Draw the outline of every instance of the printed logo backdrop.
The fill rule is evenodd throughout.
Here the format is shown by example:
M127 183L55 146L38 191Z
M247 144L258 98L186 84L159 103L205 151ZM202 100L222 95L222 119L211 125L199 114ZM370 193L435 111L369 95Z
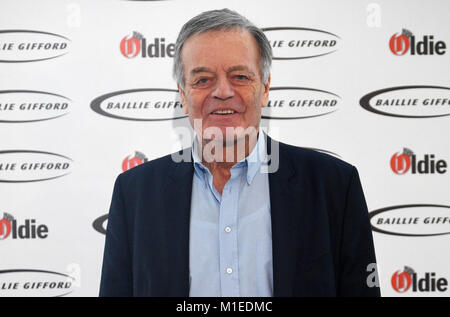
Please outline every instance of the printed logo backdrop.
M270 99L262 114L262 124L272 136L284 142L317 150L340 158L358 167L366 197L377 253L380 286L383 296L449 296L450 262L450 179L448 171L450 156L450 116L449 1L341 1L259 0L237 1L202 0L180 1L3 0L0 4L0 262L0 296L97 296L98 292L108 212L115 177L124 171L189 145L175 130L190 131L171 72L176 37L183 23L202 11L227 7L242 13L264 30L274 51Z

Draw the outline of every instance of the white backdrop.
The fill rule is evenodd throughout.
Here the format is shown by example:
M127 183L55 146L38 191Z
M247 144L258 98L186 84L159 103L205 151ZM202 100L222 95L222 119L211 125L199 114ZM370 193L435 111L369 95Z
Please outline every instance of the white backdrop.
M363 1L359 0L279 1L121 1L1 0L0 9L0 296L98 296L104 241L104 229L114 181L122 169L173 152L182 146L174 128L189 125L179 108L176 86L171 77L171 47L183 23L202 11L226 7L236 10L264 29L274 48L270 105L264 111L263 126L268 127L269 134L286 143L328 151L358 167L372 220L382 296L449 296L450 262L450 179L448 169L450 163L449 40L449 1ZM425 158L435 162L434 173L425 170ZM127 104L129 109L108 109L108 105ZM143 37L146 43L146 57L142 56ZM147 109L135 108L147 101Z

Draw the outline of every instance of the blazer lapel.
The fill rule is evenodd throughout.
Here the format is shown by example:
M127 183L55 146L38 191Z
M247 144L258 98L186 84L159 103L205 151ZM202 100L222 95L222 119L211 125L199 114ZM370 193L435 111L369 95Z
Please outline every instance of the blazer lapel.
M194 169L192 162L178 162L171 161L169 175L166 187L166 193L165 200L167 208L163 211L166 215L166 244L168 257L166 265L168 269L167 284L169 296L189 297L189 232L192 183ZM181 151L186 151L191 152L191 147Z
M296 173L286 148L283 144L276 141L267 136L267 150L270 158L269 165L274 159L272 156L276 155L275 145L279 150L279 166L278 170L269 174L269 185L271 209L272 233L273 273L274 297L289 297L294 295L294 283L299 282L296 279L298 271L297 265L299 254L303 253L304 246L300 237L301 228L299 227L302 223L302 210L304 202L304 190L294 191L299 185L296 181Z

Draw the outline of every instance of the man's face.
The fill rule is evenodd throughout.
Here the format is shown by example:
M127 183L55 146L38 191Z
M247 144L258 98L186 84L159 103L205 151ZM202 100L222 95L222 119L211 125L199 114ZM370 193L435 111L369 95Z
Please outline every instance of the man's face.
M258 128L261 116L261 108L267 104L270 80L266 85L262 84L259 63L260 59L258 44L251 34L240 29L225 31L209 31L189 38L184 44L181 55L185 77L184 91L179 87L184 112L189 115L190 123L194 127L194 119L202 119L202 131L196 128L197 134L204 136L205 129L212 127L219 127L225 139L226 127L240 127L244 129L251 127Z

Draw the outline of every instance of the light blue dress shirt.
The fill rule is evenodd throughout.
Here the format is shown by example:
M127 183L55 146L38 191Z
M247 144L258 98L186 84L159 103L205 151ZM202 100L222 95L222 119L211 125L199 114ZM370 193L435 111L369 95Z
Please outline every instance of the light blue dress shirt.
M260 127L257 143L249 156L235 164L230 170L231 176L223 188L222 196L214 187L212 173L200 162L196 137L193 144L194 175L192 191L190 225L190 257L189 261L190 269L190 296L236 297L240 296L249 297L273 297L272 239L268 174L261 169L267 158L265 138Z

